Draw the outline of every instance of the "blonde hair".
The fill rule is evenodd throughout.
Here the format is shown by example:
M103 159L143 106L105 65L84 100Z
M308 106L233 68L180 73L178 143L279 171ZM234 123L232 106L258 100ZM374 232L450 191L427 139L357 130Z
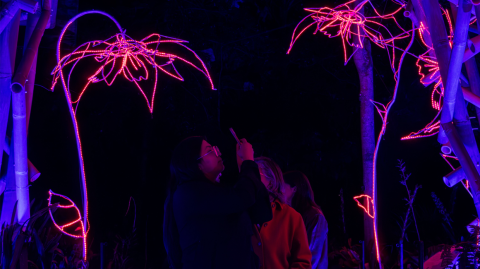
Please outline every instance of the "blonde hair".
M267 179L270 183L266 187L270 195L274 198L278 199L280 202L285 203L284 188L284 184L283 174L280 168L274 161L267 157L256 157L255 161L259 167L260 173L264 174Z

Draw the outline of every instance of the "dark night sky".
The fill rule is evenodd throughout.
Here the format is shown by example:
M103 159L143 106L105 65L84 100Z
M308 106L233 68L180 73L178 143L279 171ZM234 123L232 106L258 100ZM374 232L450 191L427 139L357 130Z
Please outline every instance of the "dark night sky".
M239 136L247 138L254 146L256 154L273 158L284 171L300 169L309 177L318 203L322 208L329 224L329 241L337 246L344 244L339 192L344 189L346 233L355 242L363 238L363 214L351 197L362 193L362 179L358 87L358 78L353 61L344 66L340 39L306 33L295 46L291 54L286 55L292 32L297 22L307 14L301 8L338 5L342 2L312 1L293 1L287 10L290 1L252 0L193 1L179 0L117 1L114 5L91 0L79 2L78 12L94 9L106 11L115 17L131 37L140 39L153 32L188 40L190 45L206 62L218 91L210 91L207 80L197 71L181 66L179 70L185 78L184 83L162 75L155 99L154 113L150 115L144 100L132 83L120 78L109 88L103 83L91 86L83 98L78 113L78 117L85 157L90 206L90 220L94 242L93 250L98 253L100 242L112 241L115 234L125 234L133 225L132 211L124 218L130 196L134 197L137 205L136 223L139 254L147 250L149 267L156 268L163 262L164 254L162 239L163 204L171 151L180 140L191 135L203 135L221 148L227 169L222 179L232 182L236 172L234 154L235 142L227 130L232 126ZM399 240L401 229L397 223L405 213L405 190L401 183L396 160L403 159L412 176L408 183L411 188L416 184L422 185L415 206L421 237L428 246L451 241L442 228L442 220L430 196L435 191L452 215L456 241L466 234L465 225L473 219L474 209L471 199L462 187L454 192L443 184L442 177L451 170L439 155L439 147L435 137L409 141L399 141L401 137L426 125L436 113L430 106L430 88L424 88L419 82L414 58L406 57L397 102L393 107L378 159L379 219L381 244L393 246ZM80 203L79 179L75 141L63 91L59 85L53 93L36 86L29 136L29 154L32 161L43 174L31 189L31 195L39 200L46 199L48 188L71 197ZM394 83L386 52L374 46L372 54L375 66L375 100L385 104L392 96ZM96 39L105 39L115 34L114 24L105 17L91 15L78 20L76 45ZM48 87L52 84L50 73L55 64L55 36L60 31L58 27L47 31L40 50L36 83ZM79 92L85 78L94 67L84 66L76 73L78 82L72 89ZM417 240L413 223L407 231L410 242ZM393 8L392 2L379 1L374 4L387 10ZM399 14L399 22L407 28L410 22ZM422 52L418 40L411 50L416 53ZM144 264L144 255L134 257L139 264ZM381 121L376 114L377 135Z

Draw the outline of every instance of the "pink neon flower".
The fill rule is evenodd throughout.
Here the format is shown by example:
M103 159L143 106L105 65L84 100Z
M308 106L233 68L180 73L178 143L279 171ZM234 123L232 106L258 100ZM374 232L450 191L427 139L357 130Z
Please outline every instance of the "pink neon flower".
M355 49L363 47L363 40L367 38L380 47L390 49L389 51L392 69L394 67L395 57L395 40L405 38L409 36L408 32L403 29L398 23L394 17L395 14L402 10L403 6L390 14L380 15L371 3L367 0L365 0L352 9L349 5L356 1L352 0L348 2L333 8L324 7L320 8L304 8L311 14L302 19L295 29L292 38L287 54L289 54L294 44L303 33L312 26L317 25L314 34L321 32L330 38L337 37L341 37L344 50L344 63L346 64L354 53L347 57L347 45ZM400 31L400 35L394 36L390 30L380 22L387 19L393 20ZM377 16L364 16L361 11L365 4L369 3ZM297 33L301 24L310 18L314 20Z
M119 33L103 41L95 41L87 42L76 48L73 52L62 57L52 72L53 78L52 90L59 78L64 79L62 73L67 66L71 65L66 82L68 92L70 92L70 78L74 69L81 59L90 57L101 63L100 67L92 69L95 71L88 78L86 83L77 98L72 98L72 103L78 103L88 86L92 83L96 83L104 81L108 86L112 85L116 78L121 75L129 81L134 83L140 91L144 97L151 113L153 112L154 98L158 81L158 75L159 71L179 80L184 80L175 66L175 62L182 62L196 69L204 74L207 78L213 91L215 89L210 75L204 63L196 53L185 45L186 41L157 34L152 34L139 41L135 40L123 33ZM189 60L175 54L159 51L166 43L179 45L186 50L188 54L193 54L193 60ZM143 80L149 80L152 70L154 78L153 90L149 98L140 83Z
M427 86L433 83L435 83L432 90L431 97L431 104L434 109L438 111L435 117L423 128L417 132L413 132L408 135L401 138L401 140L408 140L418 138L429 137L438 134L440 126L440 121L439 119L443 103L442 103L444 91L440 70L437 59L434 53L433 47L428 45L424 38L425 35L430 35L428 29L421 22L418 30L421 41L428 50L424 53L419 55L416 63L420 77L420 81L423 85ZM449 27L449 43L451 47L453 44L453 27L448 10L442 9L444 15Z

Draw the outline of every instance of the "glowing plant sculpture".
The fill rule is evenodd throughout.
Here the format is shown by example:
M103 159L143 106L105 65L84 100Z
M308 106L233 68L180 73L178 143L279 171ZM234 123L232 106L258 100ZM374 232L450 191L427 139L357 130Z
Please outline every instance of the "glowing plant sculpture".
M83 211L79 210L75 204L68 197L50 192L50 198L54 195L62 197L72 202L67 207L75 208L81 217L73 222L62 226L55 224L57 228L67 235L78 238L84 238L84 262L87 258L86 247L88 219L88 204L85 172L80 135L76 118L76 112L78 108L78 103L88 86L94 83L105 82L108 86L112 85L116 78L121 75L129 81L134 83L145 99L150 113L153 113L154 98L157 86L159 73L164 73L183 82L182 77L175 66L174 62L181 62L196 69L205 75L210 83L211 89L215 90L211 77L204 63L195 52L185 45L186 41L157 34L152 34L139 41L127 36L116 20L108 14L100 11L89 11L78 14L66 24L61 33L57 45L57 64L52 73L53 77L52 90L60 78L70 111L76 138L82 186ZM119 33L105 40L98 40L84 43L67 55L61 56L60 50L62 39L68 27L77 19L87 14L99 14L104 15L111 19L117 26ZM70 88L70 80L74 69L81 60L87 58L93 59L99 64L88 78L78 97L73 100ZM176 54L159 51L165 44L172 44L180 46L193 56L193 60L189 60ZM140 83L144 80L150 80L153 75L153 91L149 98ZM64 229L79 222L83 232L79 235L68 233ZM64 69L69 67L70 71L65 75Z
M205 65L195 52L184 45L187 41L164 36L157 34L150 35L139 41L133 39L122 32L102 41L95 41L87 42L76 48L73 52L62 57L52 73L54 76L53 89L59 78L63 76L62 70L72 64L66 84L69 92L70 80L72 72L79 61L88 57L94 58L101 66L94 71L92 75L88 77L86 84L77 98L71 103L78 103L83 95L85 91L90 84L104 81L110 87L120 74L129 81L134 83L145 98L148 107L151 113L153 112L154 98L157 86L159 72L162 72L172 77L182 81L184 80L174 65L175 61L180 61L189 65L203 73L208 79L213 90L214 88L212 80ZM186 49L194 55L200 66L195 65L194 63L174 54L162 52L157 49L162 45L167 43L179 45ZM151 77L148 66L154 70L154 84L152 93L149 98L139 83L141 80L147 80Z
M408 37L408 31L406 31L399 25L394 16L397 13L402 10L403 4L395 11L389 14L384 15L380 15L373 5L368 0L364 0L352 9L349 5L353 4L356 0L352 0L348 2L333 8L324 7L320 8L304 8L311 14L302 19L295 29L292 38L287 54L289 54L293 46L300 36L308 29L314 25L317 25L314 34L321 32L330 38L337 37L341 37L344 51L344 63L347 63L355 51L348 57L347 54L347 45L355 48L363 48L364 37L370 39L373 43L382 48L392 49L389 53L393 69L395 60L395 40ZM390 30L380 22L386 19L392 19L401 33L395 37ZM372 7L376 15L368 17L362 14L361 9L368 3ZM314 20L297 33L301 24L309 18Z
M344 63L346 64L351 57L347 57L347 45L354 47L354 54L357 48L362 48L365 37L378 46L386 49L389 55L390 65L394 75L395 85L393 97L386 105L371 100L380 116L382 120L382 127L377 140L373 157L372 196L362 195L353 198L357 203L373 220L374 238L376 255L380 268L382 267L378 241L376 205L377 204L376 185L376 170L378 153L381 140L386 131L389 112L395 101L400 80L400 70L404 59L414 41L415 29L412 21L412 29L406 31L399 25L394 16L406 6L403 2L397 2L401 7L392 13L384 15L381 15L369 1L365 0L361 2L352 9L349 5L356 1L352 0L334 8L305 8L311 14L302 19L295 29L292 38L287 54L289 54L294 44L303 33L312 26L316 24L316 29L313 33L321 32L330 37L341 37L344 51ZM379 21L389 19L393 20L400 31L399 35L393 35L389 29ZM409 37L412 36L407 46L404 50L395 45L395 40ZM376 15L371 17L364 16L361 11L363 7L368 2ZM297 33L297 29L307 18L311 18L315 20ZM403 51L397 64L396 65L395 53L397 49ZM367 208L360 203L358 199L363 197L367 199ZM380 31L384 32L388 38L384 37ZM332 29L337 29L337 32L331 33Z

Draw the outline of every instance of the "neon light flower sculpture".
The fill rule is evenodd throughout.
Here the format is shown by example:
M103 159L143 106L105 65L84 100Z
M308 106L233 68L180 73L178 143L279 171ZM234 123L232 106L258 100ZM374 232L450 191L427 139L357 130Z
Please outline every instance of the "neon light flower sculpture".
M199 71L205 75L212 90L215 90L211 77L204 63L196 53L185 45L187 41L182 40L157 34L152 34L138 41L128 36L113 17L106 13L99 11L88 11L79 14L70 20L63 29L57 44L57 64L52 73L53 77L52 90L60 79L70 111L76 138L82 186L83 210L79 210L72 200L65 196L51 192L49 200L54 196L58 196L70 201L70 205L65 206L65 208L75 208L81 217L68 224L61 226L54 221L56 227L65 234L77 238L83 238L84 242L83 260L87 260L86 246L88 219L88 209L87 190L85 172L80 135L76 118L76 112L78 108L78 103L88 87L92 84L104 82L109 86L121 75L136 86L145 99L150 113L153 113L154 101L159 75L163 73L182 81L184 80L176 68L175 63L182 63ZM67 55L61 56L60 50L62 39L68 27L77 19L88 14L99 14L104 15L111 19L117 26L119 33L105 40L97 40L84 43ZM87 58L94 59L98 65L89 76L80 93L76 98L72 98L70 83L72 72L80 61ZM185 50L188 55L193 56L191 61L183 57L172 53L161 51L168 44L175 45L179 48ZM78 235L66 232L64 229L74 224L80 224L83 231ZM153 89L150 95L143 88L141 81L153 80Z
M146 100L149 109L151 113L153 112L154 98L158 80L159 73L162 72L172 77L182 81L184 80L174 65L175 61L187 64L203 73L208 79L213 90L214 88L213 83L205 65L194 51L184 45L187 41L182 40L155 34L150 35L139 41L135 40L123 33L119 33L103 41L93 41L85 43L78 47L73 52L62 57L52 73L54 76L53 88L56 84L59 78L63 76L62 70L71 64L71 67L66 84L69 88L71 75L75 67L80 60L91 57L101 64L88 79L80 94L72 103L78 103L88 86L94 83L104 82L110 87L120 74L129 81L134 83ZM191 52L199 63L199 67L194 63L174 54L162 52L158 50L160 46L167 43L179 45ZM147 66L151 66L154 71L154 84L152 94L148 97L139 82L143 80L148 80L151 76Z
M352 0L348 2L333 8L324 7L320 8L305 8L304 10L310 12L311 14L302 19L295 29L291 41L287 54L289 54L294 44L303 33L312 26L317 25L314 34L321 32L330 38L337 37L341 37L344 51L344 63L346 64L351 58L355 51L349 56L347 56L347 45L355 49L359 48L363 48L363 40L366 38L370 39L373 43L382 48L392 49L389 53L393 69L395 60L395 40L405 38L409 36L408 31L405 31L398 23L394 15L403 9L403 4L395 11L389 14L384 15L380 15L372 4L368 0L364 0L352 9L349 5L353 4L356 0ZM389 19L393 20L401 34L394 36L389 29L382 24L381 20ZM376 16L364 16L362 10L367 3L373 8ZM299 27L310 17L314 21L299 30Z
M400 71L404 58L408 52L413 42L415 34L415 29L412 22L412 29L407 31L400 26L394 16L405 7L405 2L393 1L401 7L391 13L382 16L368 0L364 0L353 8L349 6L355 3L355 0L350 1L334 8L322 7L324 8L306 8L305 10L311 13L299 22L294 31L287 54L289 54L293 46L300 36L308 29L314 25L317 25L314 33L321 32L330 38L335 37L341 37L344 53L344 64L346 64L358 48L363 48L363 43L366 38L378 46L387 50L390 62L390 66L394 75L395 85L393 97L386 105L370 100L377 110L382 120L382 127L376 142L373 158L372 189L372 196L366 195L355 196L354 199L369 217L373 218L373 225L376 255L379 266L382 267L378 241L376 205L377 201L376 186L377 175L376 171L378 152L383 135L385 134L390 110L395 102L400 80ZM392 31L382 24L382 20L392 20L397 29L398 35L392 34ZM407 38L411 37L406 48L402 49L395 45L395 40ZM367 4L369 4L376 16L365 16L362 11L363 7ZM297 32L300 26L310 17L313 21ZM397 64L395 57L396 49L402 52ZM347 57L347 51L348 47L353 47L353 53ZM366 198L366 206L361 205L359 198Z

